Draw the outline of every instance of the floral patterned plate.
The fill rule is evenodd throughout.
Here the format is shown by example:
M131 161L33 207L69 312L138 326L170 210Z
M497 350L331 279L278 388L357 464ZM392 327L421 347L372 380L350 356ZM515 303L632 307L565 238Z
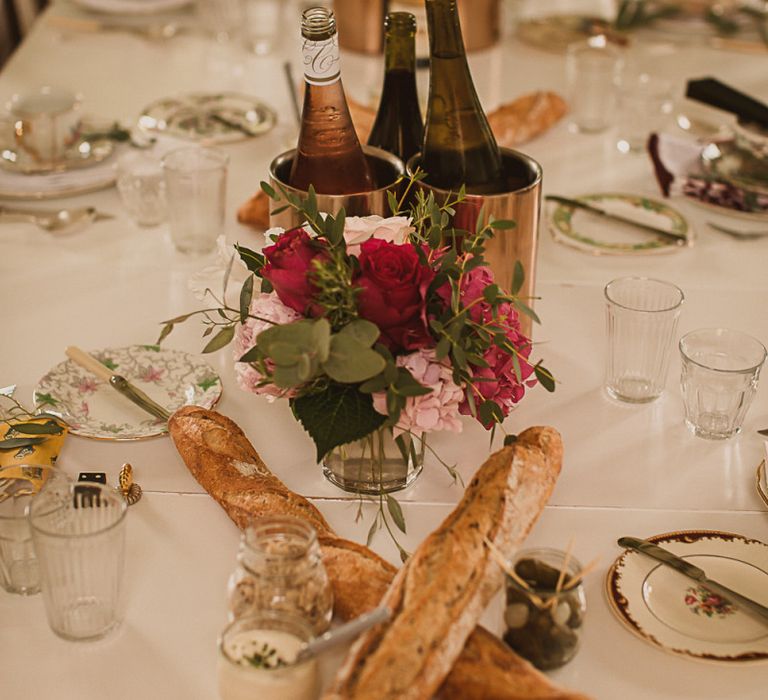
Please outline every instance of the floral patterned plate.
M548 219L550 231L556 241L592 254L625 255L674 252L682 247L675 241L635 228L565 204L551 204ZM687 236L687 244L692 246L693 236L686 219L676 210L665 203L647 197L628 194L606 193L585 195L577 198L597 205L606 211L664 229L676 234Z
M52 368L40 381L33 394L36 407L61 416L70 426L70 433L85 437L109 440L136 440L167 433L167 424L144 411L103 381L97 378L69 359ZM191 404L212 408L220 397L222 388L220 379L211 367L199 357L180 351L161 348L155 345L136 345L126 347L91 351L92 355L115 372L126 378L171 412L183 405Z
M606 589L609 605L621 621L642 638L670 652L699 660L740 663L768 660L768 625L743 613L726 600L705 590L694 581L651 558L633 550L626 550L608 570ZM705 570L709 577L763 604L768 606L768 545L739 535L714 531L681 531L646 538Z

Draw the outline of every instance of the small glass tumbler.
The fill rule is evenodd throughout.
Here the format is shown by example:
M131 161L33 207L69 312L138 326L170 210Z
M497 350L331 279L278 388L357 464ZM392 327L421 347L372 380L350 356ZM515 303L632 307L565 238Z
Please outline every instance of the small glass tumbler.
M634 403L645 403L658 398L663 391L669 364L671 349L684 296L682 290L670 283L649 278L629 277L610 281L605 288L608 350L605 386L609 395L618 400Z
M244 12L245 28L244 32L248 48L258 55L265 55L270 53L273 49L277 40L281 25L282 5L281 0L244 0Z
M72 482L64 473L53 467L41 465L16 465L0 469L0 584L7 592L28 595L37 593L40 589L39 565L35 555L29 523L26 514L27 507L45 489L65 489Z
M620 111L618 150L623 153L636 152L644 152L650 134L663 128L673 110L672 87L670 81L644 73L623 79L620 91Z
M580 576L582 569L578 561L570 556L567 561L564 552L545 548L520 551L515 557L511 567L516 577L505 574L506 606L504 615L505 629L503 638L507 645L542 670L555 669L569 662L577 653L586 611L586 598Z
M725 439L736 435L741 429L743 421L756 392L760 372L766 357L766 348L759 341L745 333L726 329L703 329L690 332L680 340L679 347L682 359L681 386L685 409L685 423L697 436L710 439Z
M228 156L217 149L194 147L186 147L169 152L162 160L165 181L171 237L177 249L184 253L203 254L211 252L215 248L217 237L223 233L225 210Z
M150 154L131 152L123 156L119 161L117 167L117 186L124 207L130 216L138 225L148 227L159 225L166 217L165 183L160 160Z
M230 578L228 587L230 619L238 618L260 610L277 610L292 613L305 619L317 635L329 628L333 609L333 596L330 582L323 564L315 530L304 520L288 516L258 518L243 532L238 555L238 566Z
M225 628L219 640L218 669L218 687L220 700L252 700L257 697L272 700L315 700L319 692L319 675L317 659L312 657L297 663L296 658L302 647L313 638L312 628L303 618L283 611L262 611L233 621Z
M99 484L70 484L66 490L44 491L31 504L28 511L35 551L40 565L41 586L49 625L56 634L67 640L91 640L103 637L118 625L122 615L122 599L125 541L125 517L127 504L120 492L108 486Z
M569 45L567 50L566 65L569 110L572 122L577 130L584 133L598 133L610 127L615 119L619 79L623 61L621 51L601 35Z

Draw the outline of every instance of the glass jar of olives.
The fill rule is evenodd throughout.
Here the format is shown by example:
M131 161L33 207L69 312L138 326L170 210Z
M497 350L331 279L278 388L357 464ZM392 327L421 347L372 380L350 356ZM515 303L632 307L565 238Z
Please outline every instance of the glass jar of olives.
M570 661L576 654L586 611L586 598L581 580L582 567L577 560L560 551L552 549L532 549L519 552L512 563L511 573L505 575L506 600L504 641L519 654L542 670L556 669Z

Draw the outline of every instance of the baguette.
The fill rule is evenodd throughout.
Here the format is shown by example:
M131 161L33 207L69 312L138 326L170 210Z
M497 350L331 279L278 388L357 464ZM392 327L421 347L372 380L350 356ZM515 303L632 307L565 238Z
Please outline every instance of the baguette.
M320 513L304 498L292 492L270 472L239 427L231 420L216 412L188 405L178 410L169 420L169 432L182 458L195 478L224 509L238 527L243 528L255 517L290 513L305 517L317 530L324 563L333 587L335 613L344 620L356 617L377 606L398 570L366 547L336 536ZM540 700L584 700L583 696L556 688L546 677L520 658L492 634L477 626L440 690L439 697L444 700L518 700L525 698ZM276 498L278 490L283 498Z
M483 610L502 584L503 574L483 542L486 538L504 552L513 552L527 535L541 512L554 486L561 465L562 447L559 435L552 428L534 428L523 433L519 441L491 455L470 482L460 503L444 521L418 548L399 571L381 603L394 612L391 620L364 633L352 648L325 699L330 700L427 700L433 696L457 659Z

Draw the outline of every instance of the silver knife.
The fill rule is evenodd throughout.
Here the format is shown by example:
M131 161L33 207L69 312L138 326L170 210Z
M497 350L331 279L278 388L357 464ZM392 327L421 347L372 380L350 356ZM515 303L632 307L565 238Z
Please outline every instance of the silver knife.
M704 570L649 541L631 537L620 537L617 542L620 546L635 550L657 560L700 584L704 588L734 604L745 613L759 618L764 622L768 623L768 607L761 604L719 583L708 578Z
M581 200L568 198L555 195L546 195L545 200L552 201L568 206L583 209L604 217L610 219L624 223L646 231L652 232L663 237L676 241L678 245L685 245L687 242L687 236L681 235L610 212Z
M90 354L74 346L69 346L65 351L67 356L82 367L108 383L124 396L143 409L156 417L167 421L170 417L170 412L158 404L145 393L122 376L114 373Z

